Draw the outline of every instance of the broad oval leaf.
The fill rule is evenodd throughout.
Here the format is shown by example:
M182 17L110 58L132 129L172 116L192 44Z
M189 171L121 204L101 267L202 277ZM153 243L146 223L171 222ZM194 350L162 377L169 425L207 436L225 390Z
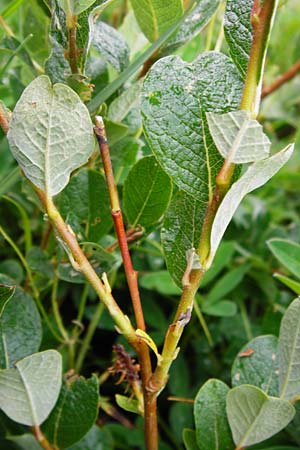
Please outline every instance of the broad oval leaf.
M300 300L296 299L291 304L286 311L282 320L280 328L278 352L279 364L279 387L280 397L284 399L289 400L300 396L300 359L299 355L300 341Z
M255 0L227 0L224 21L225 36L227 41L232 58L243 76L246 74L252 41L251 11Z
M213 113L206 113L210 132L217 147L221 155L230 163L247 163L261 160L268 157L271 143L267 136L264 133L261 124L257 121L250 118L250 115L247 111L241 110L218 115Z
M24 91L14 110L8 134L9 143L14 156L31 182L49 196L53 196L57 194L67 185L71 172L86 162L91 154L94 145L93 126L87 109L75 92L67 86L59 83L52 86L50 80L47 76L42 75L31 82Z
M133 166L126 179L124 185L124 210L130 224L134 229L138 224L146 228L156 223L163 215L169 203L172 191L172 186L171 181L167 174L162 170L156 160L152 155L141 159Z
M156 41L163 32L176 23L183 13L182 0L170 0L167 2L164 0L131 0L131 4L138 23L141 29L150 42Z
M224 113L237 108L240 100L242 85L240 77L234 65L225 55L217 52L204 52L197 60L190 64L184 63L179 57L173 56L160 59L150 70L144 82L141 105L145 132L151 148L164 169L177 185L181 189L194 196L205 204L211 196L215 178L222 164L223 160L215 146L208 130L205 112Z
M294 275L299 279L300 277L300 245L288 240L275 238L268 241L267 243L270 249L276 258Z
M15 291L15 286L11 286L3 284L0 284L0 320L5 307L13 295Z
M43 352L31 355L17 362L14 369L7 369L0 371L0 407L11 419L19 423L30 426L39 425L46 419L53 408L57 400L61 386L62 372L62 359L60 354L54 350L48 350Z
M210 256L206 266L209 267L214 257L216 251L224 234L226 229L239 205L245 195L262 186L279 171L282 166L288 161L293 151L294 145L288 145L287 147L269 158L253 163L241 177L240 179L233 184L228 192L225 196L218 210L213 223L210 240L211 249L210 250Z
M161 232L161 238L167 266L169 272L178 286L182 289L182 277L186 268L187 264L186 252L192 248L197 247L200 237L201 229L206 207L194 197L182 191L178 191L173 197L167 210Z
M197 393L194 404L194 412L197 444L201 450L214 450L218 447L218 450L232 450L233 444L231 434L226 415L226 396L229 391L228 386L219 380L215 379L211 379L206 382Z
M11 298L5 306L0 319L0 368L7 368L12 367L17 360L33 353L37 352L40 346L42 337L42 329L40 316L35 303L31 296L20 288L16 288ZM0 280L7 284L9 283L9 279L1 275Z
M277 349L278 344L278 340L277 336L267 335L265 336L259 336L255 338L242 347L235 360L232 367L232 385L237 386L243 384L248 384L256 386L263 390L267 395L278 396L279 392L279 377Z
M234 441L238 449L261 442L276 434L288 425L293 418L295 413L295 409L288 401L279 399L274 397L269 397L260 389L254 386L248 385L241 385L230 390L227 396L226 406L228 419L232 432Z
M90 429L93 425L96 419L98 411L99 395L99 385L97 377L94 374L89 380L82 377L64 383L61 390L57 403L47 420L43 425L42 430L50 441L57 447L61 449L68 448L82 438Z

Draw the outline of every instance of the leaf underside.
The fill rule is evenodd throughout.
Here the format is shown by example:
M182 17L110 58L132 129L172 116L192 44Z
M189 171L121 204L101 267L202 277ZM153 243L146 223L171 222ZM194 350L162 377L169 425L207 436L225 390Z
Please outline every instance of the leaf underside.
M52 86L48 77L43 75L33 80L24 91L14 110L12 119L7 137L13 154L22 168L25 174L34 185L43 191L49 196L53 196L59 193L68 183L71 172L87 161L93 149L94 141L92 123L87 109L75 92L67 86L59 83Z

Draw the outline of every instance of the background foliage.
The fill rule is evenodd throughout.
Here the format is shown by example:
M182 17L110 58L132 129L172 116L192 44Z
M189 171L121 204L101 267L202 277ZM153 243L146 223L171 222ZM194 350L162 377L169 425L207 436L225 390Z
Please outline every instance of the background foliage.
M56 407L42 427L45 434L61 448L81 450L143 449L143 436L140 418L123 410L122 400L115 400L115 394L126 394L126 384L115 385L118 377L108 374L107 369L112 366L112 345L120 342L130 351L125 342L115 331L113 322L64 253L49 230L33 191L16 166L4 134L0 130L0 282L18 286L11 300L4 293L5 307L0 294L0 350L4 348L4 334L11 361L6 361L0 352L0 368L10 367L21 357L55 348L62 356L64 374L74 367L84 376L73 380L70 373L66 378ZM235 215L210 271L205 275L192 319L181 342L181 351L171 370L170 380L160 402L159 422L162 438L161 450L184 448L182 429L194 428L193 403L166 400L170 396L193 399L203 384L210 378L218 378L229 385L237 370L243 370L248 358L236 358L247 342L261 335L278 335L283 314L295 295L300 293L299 247L282 241L300 242L299 158L300 80L299 75L262 101L259 118L276 151L292 141L296 141L296 149L291 160L268 184L245 199ZM162 342L164 332L174 313L180 291L166 269L160 238L161 214L173 194L171 214L175 215L182 199L172 189L168 177L157 165L142 133L139 103L141 83L135 83L127 76L113 94L102 90L131 64L157 37L154 29L143 35L143 21L137 23L126 1L116 0L103 11L100 24L95 26L88 63L84 51L79 58L91 80L80 80L73 77L63 57L66 37L50 18L49 8L56 8L58 20L62 18L55 0L48 3L41 0L0 0L0 14L4 20L0 32L0 99L8 108L13 109L25 87L45 68L53 81L65 81L87 101L91 100L88 82L94 85L91 105L100 93L106 102L103 106L115 173L128 225L140 225L144 230L131 245L134 266L139 271L144 311L150 334L159 346ZM100 272L107 271L121 306L130 315L129 298L119 252L115 247L106 189L99 161L96 156L92 165L77 172L56 200L64 217L81 239L81 244L91 257L94 267ZM264 82L267 86L299 58L300 30L300 6L298 0L287 0L279 9L269 48ZM161 54L176 54L189 64L202 51L217 47L228 53L228 47L221 33L222 4L214 19L199 33L191 27L175 37L160 50ZM0 449L38 448L26 428L11 421L0 412ZM286 429L256 448L300 448L298 411L294 420ZM153 194L146 206L131 198L132 184L136 184L139 176ZM274 338L265 336L264 349L274 348ZM76 38L85 42L87 30L82 25ZM37 307L42 302L48 316L41 319ZM172 25L172 21L159 24L159 35ZM185 443L194 438L185 431ZM91 331L91 343L86 338L86 329ZM218 389L223 392L226 386L219 381ZM132 8L138 8L141 2L132 1ZM173 265L172 256L167 255L169 267ZM218 2L209 2L213 12ZM136 165L130 170L142 156L149 156ZM85 11L78 17L84 24ZM174 10L174 20L182 12ZM253 348L262 344L253 340ZM271 383L270 394L277 389ZM204 399L196 397L196 405ZM97 406L100 401L100 411L97 417ZM101 391L100 400L98 396L99 382ZM18 252L25 256L25 264ZM72 424L67 422L72 413Z

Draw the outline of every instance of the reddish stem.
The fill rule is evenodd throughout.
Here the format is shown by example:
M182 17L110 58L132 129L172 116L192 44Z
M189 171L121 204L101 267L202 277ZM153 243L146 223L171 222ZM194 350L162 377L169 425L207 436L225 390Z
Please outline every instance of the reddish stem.
M267 86L263 88L261 97L262 99L274 92L284 84L295 77L298 74L300 74L300 61L298 61L285 72L281 75L269 86Z

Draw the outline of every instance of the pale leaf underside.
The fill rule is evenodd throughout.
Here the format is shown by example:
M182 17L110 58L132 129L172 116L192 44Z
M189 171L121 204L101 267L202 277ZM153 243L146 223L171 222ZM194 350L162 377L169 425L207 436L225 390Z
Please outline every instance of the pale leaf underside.
M53 196L59 193L68 183L71 172L87 161L93 149L94 141L92 123L87 109L75 92L67 86L59 83L52 86L47 76L40 76L34 80L24 91L13 112L13 116L8 134L8 138L12 152L30 181L49 196Z

